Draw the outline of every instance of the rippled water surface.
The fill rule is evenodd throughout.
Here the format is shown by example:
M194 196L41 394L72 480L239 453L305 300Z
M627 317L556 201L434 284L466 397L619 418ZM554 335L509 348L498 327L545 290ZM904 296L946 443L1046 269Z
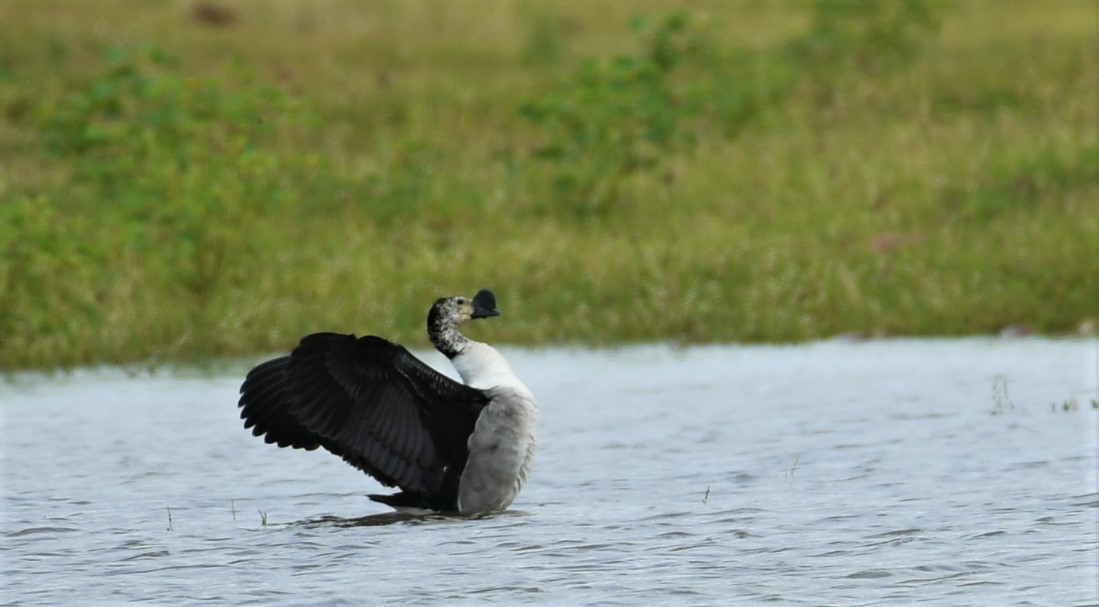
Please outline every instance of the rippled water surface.
M155 603L330 605L387 604L807 604L1085 605L1099 603L1097 513L1096 341L1020 340L822 342L792 347L652 347L613 351L503 349L543 406L542 446L534 474L510 512L483 518L399 518L363 496L383 488L326 452L275 449L242 430L234 403L247 362L207 375L185 372L130 375L116 369L53 376L23 375L0 385L3 503L0 515L0 603L25 605Z

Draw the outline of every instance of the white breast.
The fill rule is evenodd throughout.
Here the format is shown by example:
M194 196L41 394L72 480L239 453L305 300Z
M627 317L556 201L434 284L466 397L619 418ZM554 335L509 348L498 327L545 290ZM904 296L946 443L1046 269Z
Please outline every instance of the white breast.
M459 485L458 508L461 513L472 513L501 510L507 508L518 494L531 468L537 444L536 432L538 416L536 404L527 390L504 386L490 390L491 401L482 411L468 442L469 457Z
M514 374L506 360L493 347L474 341L466 350L451 360L467 385L488 391L491 400L482 411L467 444L469 453L467 463L459 486L458 507L463 514L506 509L518 494L532 465L537 443L538 410L533 395Z

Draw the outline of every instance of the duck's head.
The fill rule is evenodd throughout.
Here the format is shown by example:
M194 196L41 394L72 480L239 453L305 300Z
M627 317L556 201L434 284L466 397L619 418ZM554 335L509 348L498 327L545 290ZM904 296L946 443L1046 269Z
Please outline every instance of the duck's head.
M497 308L494 294L490 290L482 289L472 298L464 296L455 296L438 299L432 307L428 317L428 331L441 329L444 324L456 327L462 326L473 319L486 318L501 315Z

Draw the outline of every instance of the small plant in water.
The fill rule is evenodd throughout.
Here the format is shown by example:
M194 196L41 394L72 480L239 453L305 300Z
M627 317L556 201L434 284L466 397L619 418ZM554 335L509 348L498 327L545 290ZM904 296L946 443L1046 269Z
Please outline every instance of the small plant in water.
M1066 412L1079 410L1079 404L1076 398L1070 398L1058 403L1057 402L1051 403L1051 411L1055 412L1059 410Z
M262 510L258 510L259 513L261 518L261 525L263 526L267 526L268 522L268 520L267 513L263 512Z
M1079 398L1074 396L1059 402L1056 401L1051 403L1051 411L1056 412L1059 410L1065 412L1081 410L1081 402ZM1090 406L1093 410L1099 410L1099 400L1093 398L1087 401Z
M790 468L786 470L785 476L788 478L793 477L796 472L799 462L800 458L800 454L797 454L794 461Z
M994 378L993 389L993 393L994 407L991 413L996 416L1002 414L1007 410L1014 410L1014 404L1010 399L1008 393L1008 387L1006 378L1000 377Z

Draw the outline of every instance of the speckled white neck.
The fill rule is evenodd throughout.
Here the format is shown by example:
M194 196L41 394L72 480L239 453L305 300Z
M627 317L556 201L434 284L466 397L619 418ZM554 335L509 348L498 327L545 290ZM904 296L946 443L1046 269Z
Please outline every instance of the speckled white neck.
M454 325L450 322L441 322L436 326L429 328L429 337L436 349L451 359L461 355L473 342L460 333Z

